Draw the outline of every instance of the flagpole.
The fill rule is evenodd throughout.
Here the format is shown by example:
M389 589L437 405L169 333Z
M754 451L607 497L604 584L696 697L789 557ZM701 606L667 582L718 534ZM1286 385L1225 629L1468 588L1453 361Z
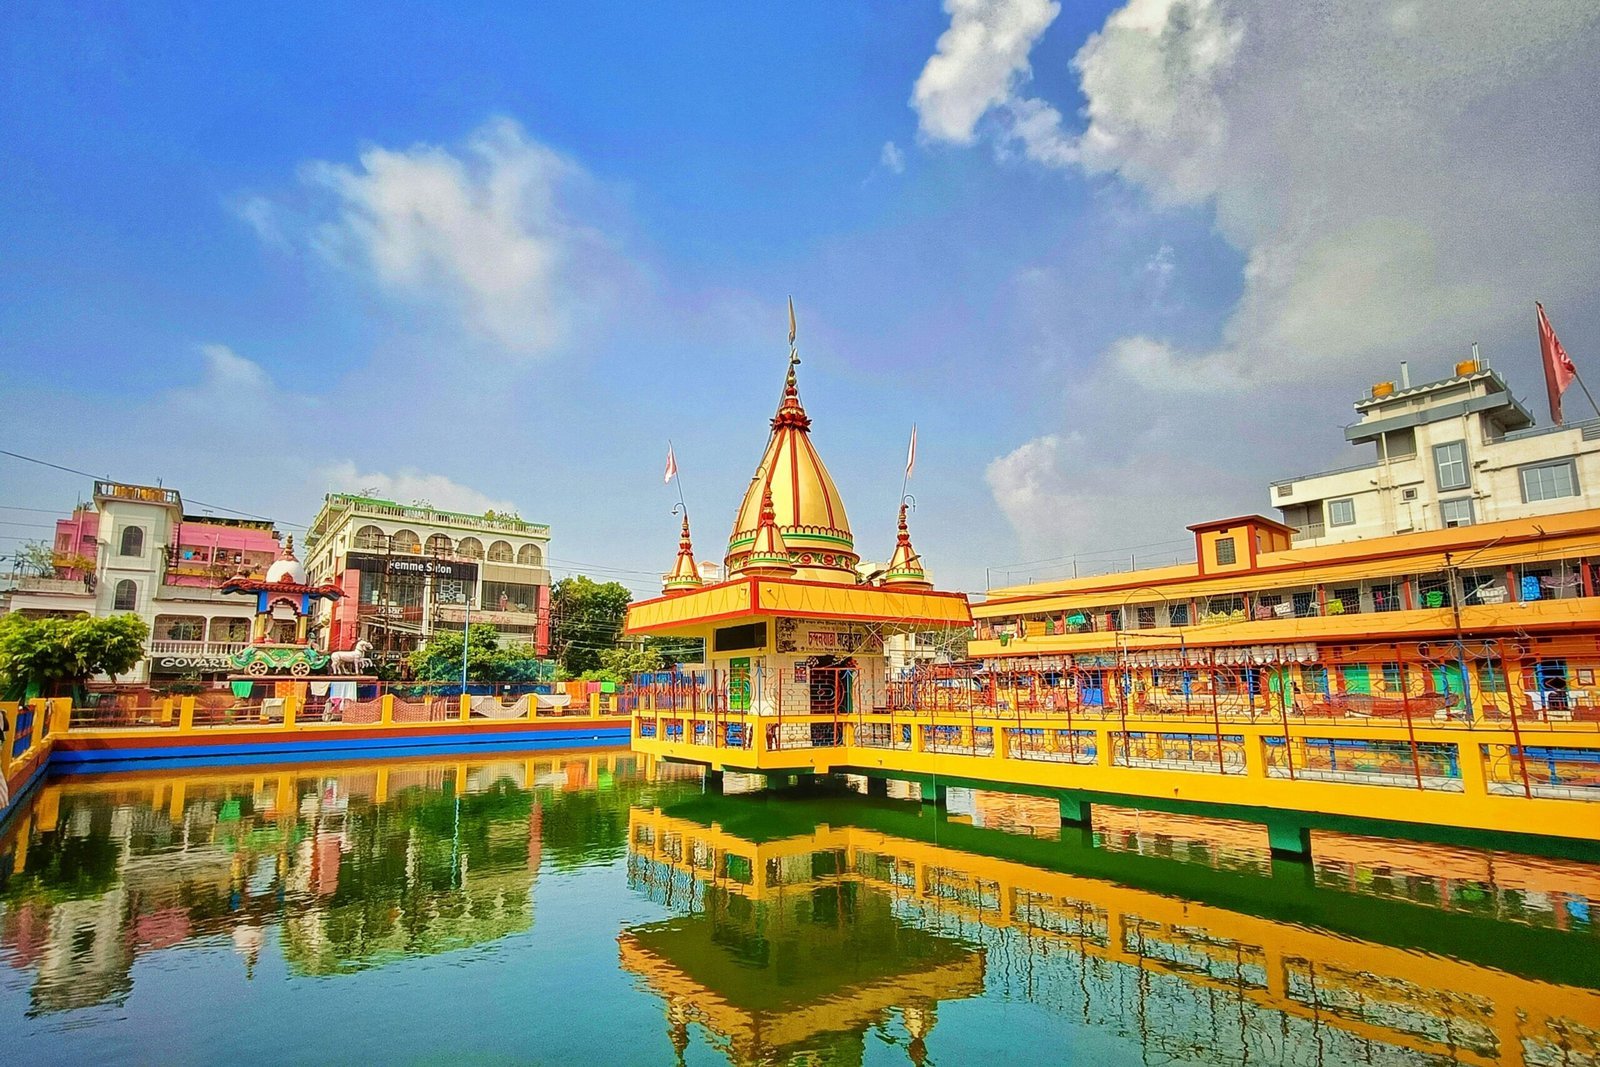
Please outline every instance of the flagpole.
M675 458L675 449L670 438L669 441L669 453L673 458L673 473L674 481L676 485L681 505L687 510L681 483L681 474Z
M901 501L904 501L908 482L911 475L915 460L916 428L915 423L912 429L911 442L902 482Z
M1574 380L1579 384L1581 389L1595 411L1597 417L1600 417L1600 404L1596 404L1595 399L1574 367Z

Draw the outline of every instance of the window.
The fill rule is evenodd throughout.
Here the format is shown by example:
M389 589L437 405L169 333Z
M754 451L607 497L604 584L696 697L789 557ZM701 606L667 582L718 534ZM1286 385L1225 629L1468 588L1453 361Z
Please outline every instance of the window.
M1386 691L1390 693L1399 693L1403 687L1401 668L1399 662L1385 662L1383 666L1383 684Z
M450 538L442 533L429 536L425 544L425 551L432 556L450 556L453 551L453 546Z
M1142 630L1156 627L1156 606L1138 606L1137 611L1137 627Z
M503 540L497 540L490 545L487 552L487 559L496 562L513 562L514 554L511 545Z
M1216 561L1218 565L1230 565L1236 563L1236 546L1234 537L1226 537L1217 539L1215 550Z
M1329 603L1329 613L1353 614L1361 612L1361 597L1359 587L1345 587L1333 589L1333 598ZM1339 605L1338 612L1333 611L1335 602Z
M113 610L125 612L135 610L137 595L137 586L135 582L125 578L117 583L114 594Z
M1416 454L1416 441L1414 428L1408 428L1386 433L1383 437L1386 457L1391 460L1413 458Z
M1450 583L1447 577L1442 575L1421 576L1417 586L1420 602L1418 606L1424 609L1433 609L1451 606Z
M1441 519L1444 527L1448 528L1473 525L1474 520L1472 500L1468 497L1440 501Z
M1467 488L1470 484L1467 467L1466 451L1464 440L1436 445L1433 450L1437 484L1440 490L1451 490Z
M1385 612L1402 610L1403 604L1400 588L1396 583L1374 584L1370 586L1373 608L1374 612Z
M1184 626L1189 624L1189 606L1185 604L1173 604L1168 607L1169 617L1169 624L1173 626Z
M714 631L713 650L717 652L764 648L767 643L767 627L764 622L737 626L720 628Z
M354 547L358 549L372 551L382 550L386 544L386 537L381 529L372 525L365 525L357 531L354 540Z
M119 552L120 556L143 556L144 531L141 527L131 526L122 530Z
M537 611L538 585L508 582L485 579L482 584L482 604L485 609L494 610L528 612Z
M1527 503L1573 496L1579 494L1574 462L1570 459L1555 462L1519 468L1523 502Z
M1318 693L1327 694L1329 690L1329 680L1327 668L1320 665L1304 665L1300 668L1303 690L1310 693Z
M1484 692L1506 693L1508 689L1506 673L1502 661L1495 659L1489 659L1484 661L1479 670L1479 679L1480 687Z
M1317 598L1314 590L1294 592L1292 596L1293 614L1297 617L1311 617L1317 615Z
M420 554L421 550L421 541L416 533L407 529L402 529L394 534L392 538L392 550L397 553Z
M461 539L457 545L457 553L460 557L468 559L483 559L484 552L482 544L477 538L468 536Z
M531 544L525 544L517 550L517 564L539 566L542 562L542 557L538 547Z
M1352 498L1344 498L1327 501L1327 521L1329 526L1345 526L1354 524L1356 520L1354 503Z

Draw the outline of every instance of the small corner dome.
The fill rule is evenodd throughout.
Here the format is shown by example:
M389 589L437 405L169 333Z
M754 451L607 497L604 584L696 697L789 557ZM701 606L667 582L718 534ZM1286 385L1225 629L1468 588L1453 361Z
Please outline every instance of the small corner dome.
M273 583L284 582L299 584L306 584L306 571L299 561L291 557L277 560L268 568L266 580Z

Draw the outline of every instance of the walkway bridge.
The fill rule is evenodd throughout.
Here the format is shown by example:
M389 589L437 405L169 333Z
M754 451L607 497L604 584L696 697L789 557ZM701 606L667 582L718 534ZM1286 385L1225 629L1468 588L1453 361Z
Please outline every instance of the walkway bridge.
M623 698L632 711L632 745L639 752L712 769L760 773L780 782L799 774L852 773L918 782L926 799L940 801L947 785L986 788L1059 797L1063 821L1082 822L1091 803L1227 816L1267 824L1276 850L1304 854L1310 828L1352 819L1376 821L1396 836L1432 837L1474 831L1557 837L1586 850L1600 841L1600 722L1547 709L1472 719L1422 702L1396 716L1383 709L1276 700L1190 702L1159 707L1137 703L1024 707L1022 701L986 701L982 692L944 689L927 705L868 709L841 688L830 713L757 715L750 712L749 681L699 675L633 685Z

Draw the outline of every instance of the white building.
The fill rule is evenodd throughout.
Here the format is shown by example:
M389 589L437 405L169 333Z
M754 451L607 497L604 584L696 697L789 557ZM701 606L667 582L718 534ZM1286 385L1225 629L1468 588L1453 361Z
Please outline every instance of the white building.
M10 594L7 609L33 615L139 615L151 629L146 658L118 682L146 682L153 678L228 671L228 658L248 641L254 598L220 593L223 580L240 573L262 576L279 554L278 535L270 522L185 515L180 494L174 489L96 481L92 506L79 506L69 518L57 520L53 550L58 565L55 576L20 576Z
M1354 405L1360 419L1344 431L1350 443L1371 448L1364 463L1272 483L1271 498L1287 525L1296 528L1295 544L1323 544L1600 507L1600 420L1549 427L1535 427L1532 415L1514 398L1501 375L1476 361L1458 364L1452 377L1411 386L1403 363L1401 381L1378 383L1369 396Z
M546 561L550 528L508 514L473 515L341 493L329 495L310 527L306 555L306 572L313 583L338 583L346 592L342 600L322 602L331 648L349 649L359 640L368 640L379 655L399 654L420 646L435 628L461 629L467 621L493 624L507 640L535 645L542 656L548 648L550 577Z

